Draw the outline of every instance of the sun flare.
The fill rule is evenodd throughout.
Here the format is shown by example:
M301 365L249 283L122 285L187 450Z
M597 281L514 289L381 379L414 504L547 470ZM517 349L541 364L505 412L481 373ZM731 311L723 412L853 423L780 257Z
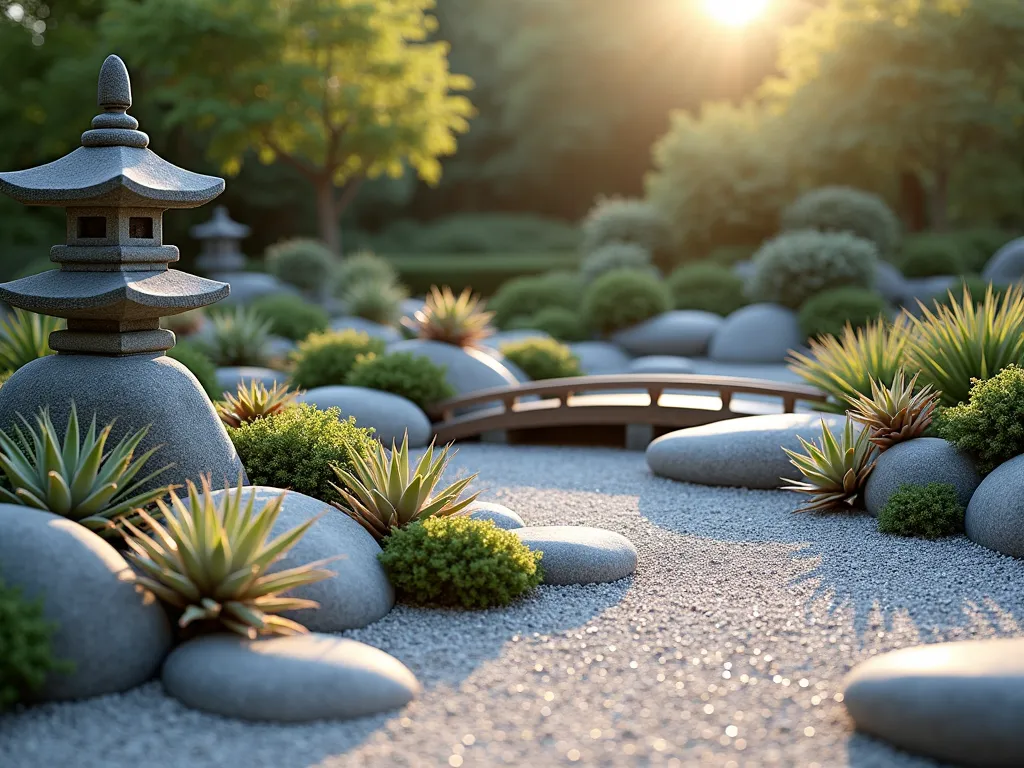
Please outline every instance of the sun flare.
M765 10L770 0L703 0L707 14L720 23L730 26L739 27L755 21Z

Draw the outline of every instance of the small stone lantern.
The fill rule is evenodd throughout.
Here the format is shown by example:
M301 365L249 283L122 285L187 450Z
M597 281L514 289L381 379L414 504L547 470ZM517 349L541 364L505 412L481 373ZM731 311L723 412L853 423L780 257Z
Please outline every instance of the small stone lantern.
M210 221L193 227L190 232L193 237L201 242L202 250L196 261L196 265L199 271L207 275L238 272L245 269L246 259L239 249L239 242L252 232L249 227L234 221L230 217L225 206L217 206Z
M229 286L168 268L179 256L177 247L163 244L162 216L165 210L198 207L218 196L224 189L223 179L193 173L168 163L148 149L149 138L126 112L132 103L128 71L120 58L111 54L102 65L97 88L100 111L82 137L82 146L63 158L30 170L0 173L0 190L24 204L66 207L67 241L51 248L51 259L61 268L0 285L0 299L18 308L67 319L67 329L51 333L50 346L58 354L36 360L18 370L0 390L0 426L11 427L19 413L29 419L45 405L57 424L65 420L72 399L84 419L95 413L100 424L116 420L114 438L150 424L149 432L140 449L163 445L150 462L154 467L174 463L174 468L157 478L160 484L181 482L210 473L215 483L236 479L242 467L211 402L192 373L163 353L175 345L174 333L160 328L160 318L215 303L229 294Z

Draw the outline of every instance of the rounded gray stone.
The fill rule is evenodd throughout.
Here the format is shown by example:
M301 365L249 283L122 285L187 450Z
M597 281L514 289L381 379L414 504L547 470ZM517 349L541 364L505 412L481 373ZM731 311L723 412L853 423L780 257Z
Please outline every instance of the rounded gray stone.
M897 443L878 455L876 464L865 486L864 499L866 510L876 517L892 496L903 485L922 486L931 483L948 483L955 487L959 502L966 508L981 480L971 458L944 439L921 437Z
M299 396L299 401L309 403L322 410L339 407L342 419L354 416L359 427L372 427L375 431L375 436L385 444L390 446L392 442L401 443L404 435L408 433L409 445L415 449L429 444L433 433L430 420L420 407L404 397L391 393L362 387L344 386L327 386L312 389Z
M601 583L616 581L629 576L635 572L637 563L637 551L633 544L621 534L603 529L584 526L535 526L520 528L513 531L531 550L544 552L541 563L544 573L544 583L559 585Z
M581 368L585 375L621 374L628 371L631 358L619 347L611 343L599 341L585 341L569 344L571 351L579 358Z
M42 701L78 699L122 692L142 684L154 677L174 641L167 614L151 594L136 589L135 574L125 560L112 546L77 523L47 512L14 505L0 505L0 578L10 586L17 586L28 600L42 599L44 617L55 626L52 642L53 658L73 663L73 671L49 673L42 689L33 698Z
M465 395L485 389L500 388L517 385L519 381L500 360L484 351L471 348L463 348L450 344L433 340L411 339L389 345L387 352L406 352L426 357L434 363L446 367L446 379L458 395Z
M289 377L285 373L268 368L253 366L228 366L219 368L216 372L216 379L223 392L236 393L239 385L244 382L247 386L252 381L262 382L269 389L276 383L283 385L287 383Z
M982 277L987 281L999 284L1007 284L1019 282L1024 278L1024 237L1015 239L1003 245L989 260L982 271Z
M610 340L633 355L704 356L712 337L724 322L720 316L710 312L695 310L673 310L649 319L633 327L619 331L612 335Z
M722 323L711 339L707 356L713 360L729 362L784 362L790 350L800 348L804 343L804 337L800 330L796 312L782 306L768 303L759 303L744 307L729 315Z
M499 331L486 338L481 342L481 346L496 350L500 350L501 346L505 344L516 343L532 339L538 339L553 340L553 337L548 333L541 330L523 329L515 330Z
M63 435L72 399L76 405L79 419L87 424L95 413L99 426L113 423L109 446L113 446L128 433L150 426L135 455L159 447L142 470L140 478L168 464L174 465L145 485L149 487L172 484L184 485L187 479L199 483L202 475L210 475L214 483L235 482L243 471L237 454L210 400L193 374L180 363L161 354L118 357L58 354L38 359L20 368L0 389L0 428L7 429L20 422L16 415L21 412L31 423L41 407L47 406L58 432Z
M677 480L705 485L741 487L756 489L777 489L784 484L780 478L799 478L799 473L781 447L802 452L799 436L809 440L820 440L822 417L834 434L840 434L846 418L832 414L773 414L737 418L671 432L652 441L646 451L647 464L655 474Z
M935 276L920 278L909 278L905 280L906 292L903 301L903 306L909 310L915 315L920 315L920 302L930 309L933 309L933 300L958 284L958 278L954 276Z
M364 627L385 616L395 604L394 591L378 559L381 548L369 533L343 512L329 504L289 490L270 536L275 537L317 516L321 516L298 542L270 571L275 572L338 556L342 557L324 566L337 574L323 581L290 590L287 595L319 602L320 608L288 612L283 615L302 624L312 631L335 632ZM251 485L242 497L247 500L255 490L257 508L280 495L281 489ZM212 497L218 500L225 491L217 490Z
M476 501L470 509L469 516L474 519L494 521L496 527L506 530L511 530L524 528L526 524L519 514L504 506L493 502Z
M297 343L289 339L277 336L271 336L267 344L267 354L272 358L276 358L282 360L286 360L297 347Z
M885 299L898 306L904 301L908 290L906 280L901 271L891 263L884 261L879 261L876 266L874 281L874 287Z
M650 355L633 359L630 363L627 372L637 374L695 374L695 365L689 358L666 355Z
M968 538L976 543L996 551L1019 558L1024 558L1024 456L1018 456L1002 464L984 478L975 491L967 508L965 520L965 528Z
M189 707L223 716L247 720L296 723L361 717L402 708L416 696L421 688L413 673L397 659L378 649L350 639L318 634L268 638L252 641L225 633L194 639L178 647L168 658L163 668L162 681L167 692Z
M1024 638L934 644L901 649L874 657L854 668L846 680L844 703L858 730L913 753L924 755L955 765L1020 766L1024 748Z
M270 274L255 272L237 272L223 273L219 272L210 275L211 279L226 283L230 286L230 293L220 304L229 306L249 304L257 299L265 296L281 294L299 295L298 290L293 286L286 284Z
M336 331L354 330L365 333L372 338L380 339L388 344L400 341L402 337L400 331L393 327L374 322L360 317L352 316L344 316L333 319L330 324L331 330Z

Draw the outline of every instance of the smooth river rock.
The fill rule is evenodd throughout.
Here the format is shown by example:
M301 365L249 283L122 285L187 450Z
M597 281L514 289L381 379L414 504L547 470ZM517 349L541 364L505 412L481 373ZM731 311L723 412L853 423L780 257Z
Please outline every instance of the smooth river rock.
M598 341L583 341L569 344L570 349L579 360L582 371L586 375L622 374L628 371L630 364L630 357L619 347L611 343Z
M695 374L696 367L691 359L684 357L661 355L652 355L633 359L630 363L627 372L633 374Z
M999 284L1009 284L1019 282L1024 278L1024 238L1017 238L1003 245L989 260L982 271L982 277L987 281Z
M338 406L342 420L354 416L359 427L372 427L375 431L374 436L388 446L393 442L401 443L407 431L411 448L424 447L429 443L433 434L430 420L421 408L409 400L396 394L362 387L344 386L327 386L312 389L300 395L298 401L309 403L323 411Z
M544 552L541 563L544 573L544 583L562 585L612 582L631 575L636 571L637 553L633 544L625 537L615 532L586 526L533 526L520 528L513 531L531 550Z
M262 383L269 389L275 384L286 385L288 378L287 374L269 368L250 366L230 366L218 368L216 372L216 379L223 392L236 393L239 385L244 383L247 387L253 381Z
M722 323L711 339L708 354L709 359L727 362L761 362L765 363L782 362L786 359L790 350L797 349L803 345L804 339L799 327L797 313L783 306L769 303L759 303L744 307L729 315Z
M972 541L993 550L1019 558L1024 558L1024 454L1005 462L984 478L975 491L967 508L965 519L965 532Z
M654 317L630 328L619 331L612 335L611 341L633 355L702 356L706 351L711 338L723 323L722 317L713 313L699 310L673 310Z
M470 508L469 516L474 519L494 521L496 527L506 530L511 530L524 528L526 524L518 513L502 505L493 502L477 501Z
M960 504L966 508L981 479L970 457L945 440L938 438L920 437L895 444L880 454L865 487L864 500L867 511L876 517L892 496L903 485L923 486L932 483L947 483L955 486Z

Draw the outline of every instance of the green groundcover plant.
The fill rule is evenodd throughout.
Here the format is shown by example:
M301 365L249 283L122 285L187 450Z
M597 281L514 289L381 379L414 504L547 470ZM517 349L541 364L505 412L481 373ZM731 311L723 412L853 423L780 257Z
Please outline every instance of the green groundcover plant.
M744 291L744 282L731 268L711 263L696 263L683 266L673 272L667 280L673 296L675 309L683 310L702 310L726 316L748 304Z
M505 343L501 347L501 353L534 380L555 379L583 375L579 359L568 346L553 339L541 338L529 338L521 341Z
M955 487L947 483L930 483L923 486L904 484L893 494L878 514L878 527L883 533L932 539L953 535L963 532L964 527L965 509L959 501Z
M364 332L353 330L313 333L300 343L293 354L294 365L291 375L291 382L295 388L308 390L318 387L345 384L360 355L383 354L386 345L382 340L371 337Z
M371 354L359 356L348 377L347 385L363 387L389 392L408 399L424 409L434 404L454 396L456 390L447 382L445 366L435 364L427 357L406 352L393 352L380 355Z
M583 297L582 314L589 327L600 333L608 334L632 326L670 310L673 305L669 289L661 278L646 272L627 269L620 269L604 273L590 284Z
M542 331L561 341L585 341L589 336L586 326L577 311L558 307L548 307L531 316L516 318L509 324L509 328L514 330L518 329Z
M26 599L19 588L6 585L0 576L0 713L24 701L41 688L49 674L71 672L71 663L56 660L52 654L51 641L55 627L44 618L42 601L31 601Z

